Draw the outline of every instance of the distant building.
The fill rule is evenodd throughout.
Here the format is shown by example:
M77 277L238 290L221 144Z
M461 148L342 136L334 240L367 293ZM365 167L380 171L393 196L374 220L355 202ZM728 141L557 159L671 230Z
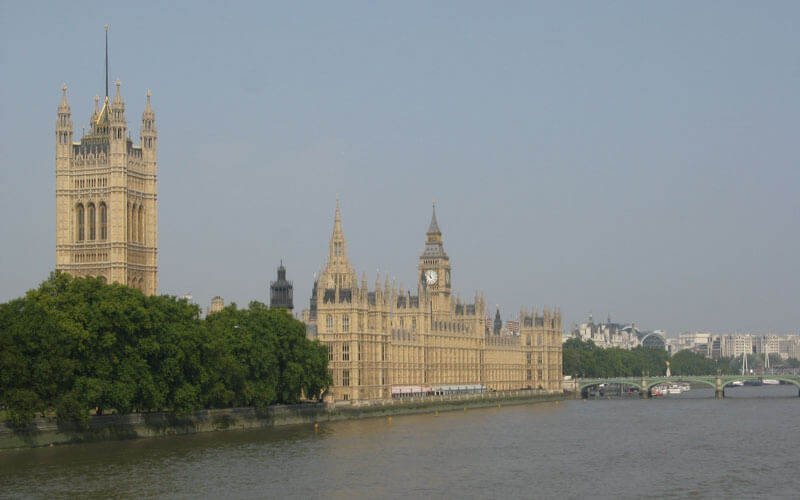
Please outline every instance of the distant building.
M223 310L225 306L223 297L216 296L212 299L210 308L208 310L208 314L215 313Z
M292 282L286 280L286 270L281 261L281 263L277 272L277 280L270 283L270 308L281 308L286 309L291 312L293 309L293 286Z
M794 358L800 358L800 337L797 335L788 335L778 340L778 352L783 359Z
M754 353L753 338L750 334L727 334L720 337L721 352L723 357L738 357L747 354L749 355Z
M617 348L630 349L641 346L667 349L667 342L663 332L659 330L652 331L641 331L632 324L612 323L610 317L606 323L594 323L591 314L588 322L582 323L575 328L572 333L572 338L578 338L584 341L591 341L601 348Z

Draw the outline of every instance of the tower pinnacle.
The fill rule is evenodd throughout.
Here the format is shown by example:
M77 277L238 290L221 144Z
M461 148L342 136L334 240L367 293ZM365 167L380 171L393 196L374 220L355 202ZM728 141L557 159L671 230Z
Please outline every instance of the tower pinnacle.
M440 231L436 217L435 206L435 201L433 204L432 218L427 232L429 234L437 234L441 235L441 231Z

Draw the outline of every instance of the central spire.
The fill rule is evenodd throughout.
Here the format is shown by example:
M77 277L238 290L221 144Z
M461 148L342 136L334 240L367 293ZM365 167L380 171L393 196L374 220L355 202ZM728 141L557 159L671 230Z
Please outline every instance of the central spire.
M432 218L428 229L426 234L435 234L442 235L438 225L436 217L435 207L435 203L434 201L433 206Z
M329 262L334 263L347 263L346 245L341 223L341 217L338 197L337 196L335 212L334 227L330 242L329 255Z

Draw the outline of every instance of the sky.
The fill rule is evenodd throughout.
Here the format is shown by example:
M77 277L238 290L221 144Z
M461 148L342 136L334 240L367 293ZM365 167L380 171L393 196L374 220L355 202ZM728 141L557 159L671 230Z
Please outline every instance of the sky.
M453 289L469 302L479 290L493 313L497 304L504 319L516 319L520 309L560 308L567 331L590 315L675 336L682 331L799 333L800 297L800 189L798 123L800 115L800 3L791 1L565 2L152 2L122 3L0 2L0 301L10 300L37 286L55 268L55 121L63 83L67 85L76 137L88 126L95 95L104 93L104 24L109 24L110 79L120 79L131 134L137 144L146 91L151 90L159 137L159 293L191 297L205 309L216 294L243 307L253 299L268 303L268 288L282 259L293 282L296 310L307 308L314 276L325 264L338 195L351 265L373 285L377 271L407 289L414 287L433 202L451 264Z

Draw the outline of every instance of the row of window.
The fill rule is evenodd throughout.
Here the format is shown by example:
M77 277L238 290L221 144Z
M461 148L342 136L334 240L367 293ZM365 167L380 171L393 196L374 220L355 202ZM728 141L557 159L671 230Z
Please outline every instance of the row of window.
M341 352L342 353L341 360L344 361L350 361L350 352L348 344L343 344ZM328 361L335 361L334 344L328 344ZM386 360L386 344L381 344L381 354L380 358L382 362ZM362 354L359 350L358 355L358 360L361 361L362 359Z
M144 206L135 204L128 203L128 226L127 237L128 241L144 243Z
M528 365L532 364L532 353L527 351L526 356L526 361ZM539 352L537 354L537 364L542 364L543 362L543 353Z
M90 202L85 206L81 203L77 204L76 209L76 227L77 229L76 240L80 242L87 240L91 241L98 240L106 240L108 235L107 226L108 211L106 203L101 201L97 207L94 202ZM99 221L98 218L98 211L99 213ZM98 225L99 227L99 235L98 232Z
M108 262L108 252L81 252L73 254L72 259L74 263L101 262Z
M543 373L542 369L538 369L536 373L537 375L537 380L542 380L543 374ZM533 373L531 369L528 369L526 375L527 380L532 380L532 375Z
M543 343L543 339L542 334L538 334L537 336L536 345L540 347ZM532 343L532 339L531 335L527 335L526 338L526 345L531 347Z
M106 176L101 178L83 179L76 179L74 182L74 188L86 188L107 187L108 184Z
M101 202L96 206L94 202L90 202L85 205L79 202L75 208L76 232L76 241L80 242L97 240L104 241L108 239L108 209L105 202ZM135 242L144 243L144 206L134 203L128 205L127 240Z

